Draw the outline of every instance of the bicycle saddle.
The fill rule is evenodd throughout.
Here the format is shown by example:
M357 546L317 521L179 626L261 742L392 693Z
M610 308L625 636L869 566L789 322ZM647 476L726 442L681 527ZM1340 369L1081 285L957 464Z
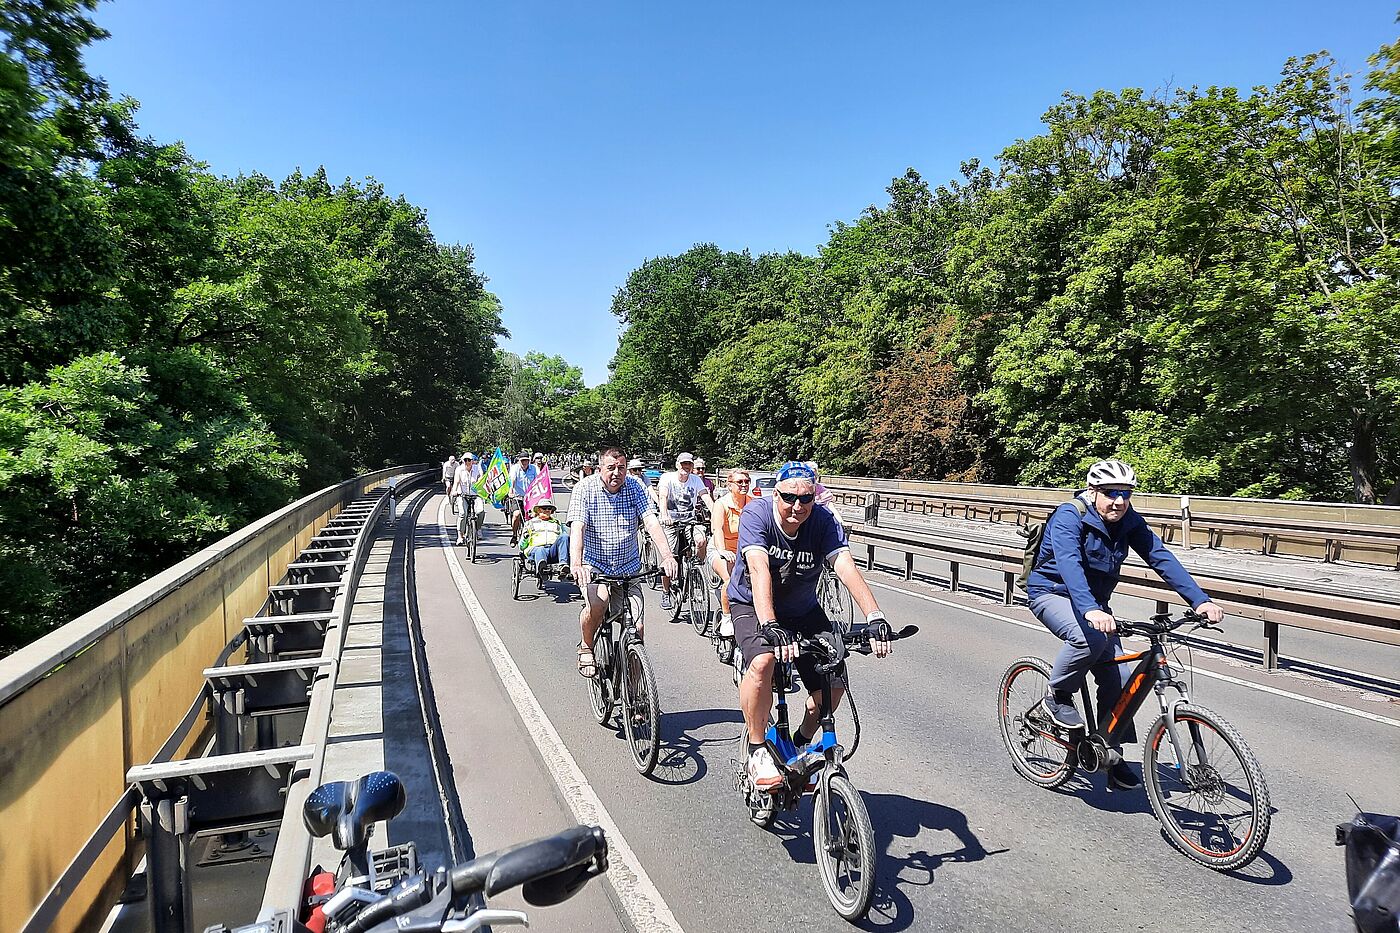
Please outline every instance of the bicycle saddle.
M331 834L335 847L342 851L362 845L368 840L368 828L375 822L391 819L401 812L406 802L405 790L398 776L388 771L376 771L352 781L330 782L319 787L308 796L303 809L304 824L313 836L322 837Z

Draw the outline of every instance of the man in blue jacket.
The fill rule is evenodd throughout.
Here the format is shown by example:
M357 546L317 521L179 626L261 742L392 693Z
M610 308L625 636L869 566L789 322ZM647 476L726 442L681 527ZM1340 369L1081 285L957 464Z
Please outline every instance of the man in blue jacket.
M1120 460L1103 460L1088 469L1085 493L1057 508L1048 521L1027 587L1030 610L1042 624L1065 643L1053 665L1044 709L1058 724L1071 729L1085 726L1072 697L1092 669L1098 686L1097 701L1101 721L1106 720L1122 693L1128 669L1112 660L1122 652L1109 600L1119 580L1120 569L1131 547L1188 603L1212 622L1220 622L1224 615L1129 503L1137 481L1134 469ZM1108 770L1109 787L1125 790L1139 785L1139 778L1122 760ZM1131 723L1126 738L1135 741Z

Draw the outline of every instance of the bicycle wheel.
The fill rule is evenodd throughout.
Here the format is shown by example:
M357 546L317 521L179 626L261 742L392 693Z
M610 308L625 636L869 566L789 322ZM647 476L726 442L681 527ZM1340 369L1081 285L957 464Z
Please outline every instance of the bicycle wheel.
M625 657L622 711L625 731L637 770L644 775L649 775L656 765L659 748L659 725L660 713L655 680L651 665L644 647L635 641L629 641L624 652Z
M513 599L519 599L520 587L524 572L525 563L522 556L518 555L514 558L513 577Z
M590 680L590 695L591 705L595 720L599 725L606 725L614 707L615 699L612 690L612 646L610 633L604 629L600 629L594 642L595 674Z
M1190 704L1176 706L1177 733L1187 759L1184 770L1176 760L1176 750L1168 734L1166 716L1159 717L1150 729L1144 745L1143 775L1149 801L1168 841L1188 858L1220 872L1239 868L1254 859L1265 844L1270 828L1271 809L1267 786L1257 759L1233 726L1212 711Z
M1066 782L1075 770L1077 759L1069 744L1040 705L1049 690L1050 667L1043 659L1024 656L1012 663L1001 679L997 701L998 720L1000 731L1017 773L1033 783L1046 788L1055 788Z
M829 569L823 571L818 583L818 600L826 616L842 634L849 633L853 619L853 614L837 577Z
M686 560L678 560L678 576L671 581L672 606L669 621L673 623L681 621L683 615L689 599L688 591L690 576Z
M827 895L835 911L847 921L854 922L865 916L874 893L876 856L873 829L868 813L859 792L844 774L831 774L823 791L819 791L813 818L815 855Z
M475 516L468 522L468 527L470 535L467 540L467 547L469 562L474 564L476 562L478 545L481 523Z
M700 566L692 566L690 570L686 593L690 621L697 634L703 637L706 633L710 624L711 605L710 601L711 589Z

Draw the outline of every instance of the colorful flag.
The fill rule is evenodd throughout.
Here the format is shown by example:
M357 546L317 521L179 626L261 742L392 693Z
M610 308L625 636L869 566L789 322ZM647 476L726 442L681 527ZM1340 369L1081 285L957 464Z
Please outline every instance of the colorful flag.
M527 512L531 512L537 502L546 498L552 499L552 484L547 464L539 472L535 479L528 485L524 498L524 504Z
M508 473L509 464L498 446L482 474L472 486L482 498L492 502L498 508L504 508L503 502L507 495L509 482Z

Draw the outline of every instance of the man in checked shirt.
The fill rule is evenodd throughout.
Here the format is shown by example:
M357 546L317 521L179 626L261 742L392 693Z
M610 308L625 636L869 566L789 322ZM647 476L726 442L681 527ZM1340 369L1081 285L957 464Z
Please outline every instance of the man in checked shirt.
M640 574L641 566L638 531L643 526L655 543L664 574L674 577L677 570L675 559L641 482L627 473L627 456L615 446L600 451L598 473L580 480L572 492L569 512L571 572L586 600L581 615L581 641L578 652L579 672L586 677L595 676L596 668L592 647L608 602L608 586L591 584L591 573L615 576ZM642 635L642 624L638 618L637 634Z

